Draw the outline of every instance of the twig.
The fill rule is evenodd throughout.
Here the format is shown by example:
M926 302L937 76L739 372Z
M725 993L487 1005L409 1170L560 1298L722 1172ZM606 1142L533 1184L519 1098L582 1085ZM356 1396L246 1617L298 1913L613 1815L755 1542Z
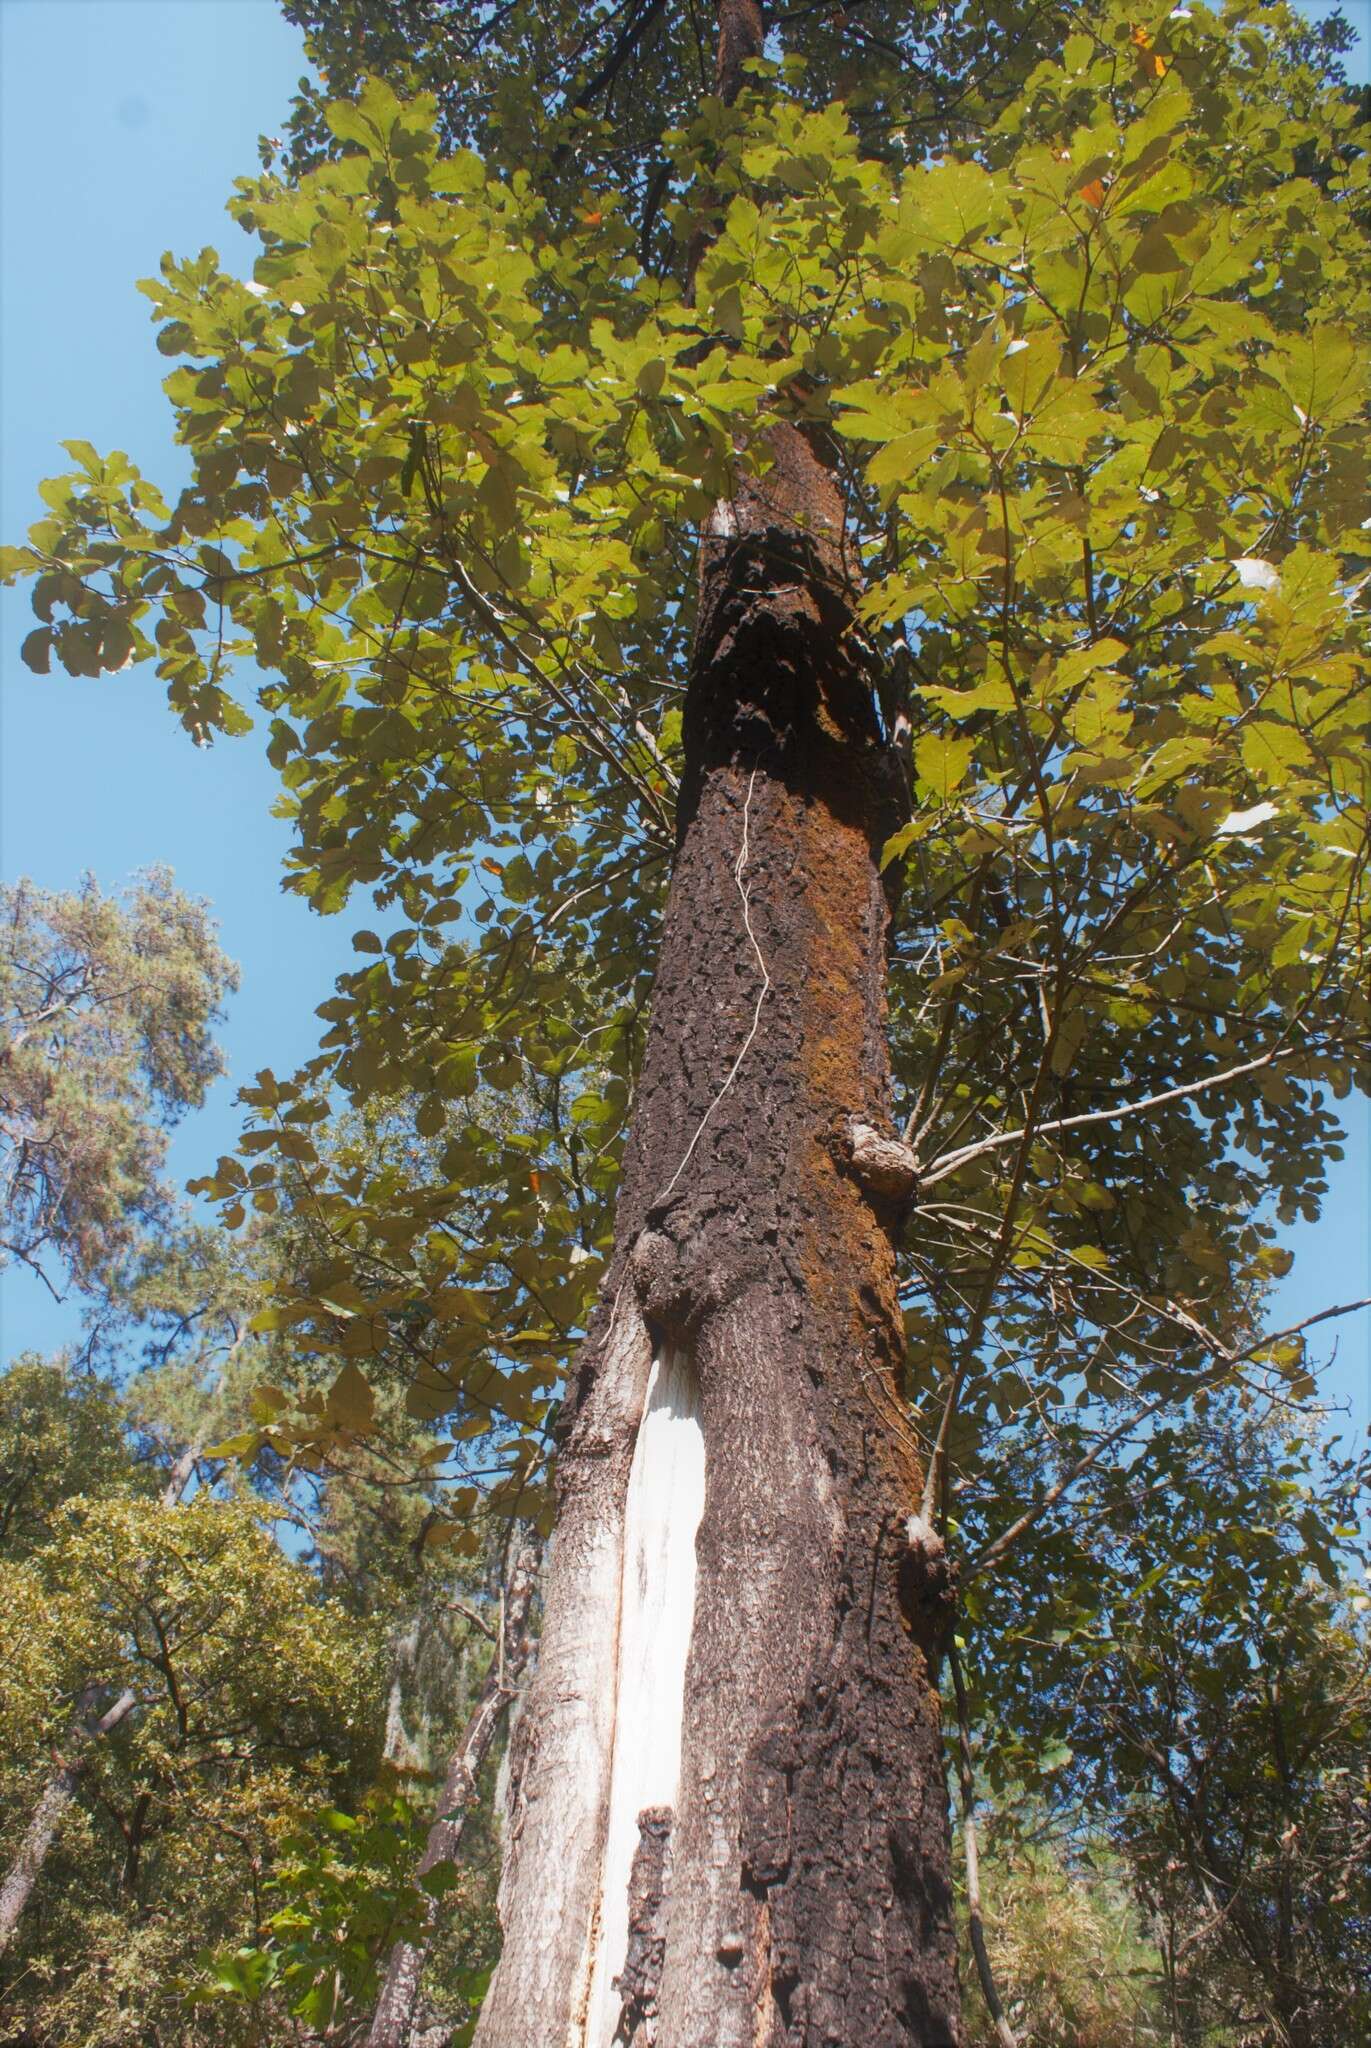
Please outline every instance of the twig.
M964 1586L985 1570L990 1568L1060 1499L1063 1494L1097 1462L1104 1452L1166 1405L1169 1395L1163 1395L1146 1404L1102 1437L1028 1509L959 1573L959 1585Z
M496 1639L496 1631L470 1606L458 1600L450 1599L444 1603L449 1610L457 1613L493 1643Z
M959 1582L963 1587L999 1560L1114 1444L1159 1412L1173 1398L1168 1391L1140 1407L1103 1436L1028 1509L961 1570ZM1371 1307L1371 1296L1356 1301L1327 1308L1282 1329L1262 1335L1240 1350L1230 1348L1193 1325L1222 1361L1222 1368L1233 1367L1256 1353L1330 1319Z

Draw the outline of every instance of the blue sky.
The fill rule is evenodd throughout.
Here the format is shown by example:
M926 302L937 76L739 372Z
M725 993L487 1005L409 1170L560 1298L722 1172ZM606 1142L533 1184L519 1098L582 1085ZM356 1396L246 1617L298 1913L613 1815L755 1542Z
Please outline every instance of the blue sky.
M146 302L133 288L169 248L185 256L210 243L230 267L249 272L254 247L223 212L233 177L255 172L257 135L279 132L304 61L300 38L271 0L0 0L0 204L3 208L3 303L0 307L0 536L14 542L37 515L37 482L65 466L60 440L77 437L126 452L165 487L181 480ZM288 828L268 814L277 787L255 738L197 751L179 730L150 671L92 681L31 678L17 656L31 619L23 591L0 595L0 869L65 889L88 867L107 889L149 862L171 863L184 887L214 903L225 946L244 972L223 1036L232 1072L177 1136L172 1168L181 1180L206 1168L236 1137L235 1090L264 1064L286 1073L316 1046L315 1009L350 956L350 931L367 920L364 906L325 920L279 888ZM1297 1263L1276 1304L1284 1321L1371 1290L1371 1121L1365 1101L1345 1106L1352 1138L1319 1222L1287 1233ZM0 1356L60 1342L75 1326L27 1275L9 1272L0 1304ZM1361 1430L1371 1421L1371 1316L1342 1326L1326 1385ZM1367 77L1371 0L1350 0L1344 10L1364 35L1348 73Z

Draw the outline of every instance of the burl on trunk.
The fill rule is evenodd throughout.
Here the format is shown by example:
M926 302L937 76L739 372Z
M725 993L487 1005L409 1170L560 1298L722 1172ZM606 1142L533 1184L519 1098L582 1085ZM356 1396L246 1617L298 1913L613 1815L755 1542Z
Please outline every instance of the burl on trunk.
M877 867L896 787L853 625L838 490L802 432L779 422L768 433L773 466L716 509L703 552L700 616L687 708L678 851L605 1297L570 1391L539 1673L521 1728L502 1907L506 1948L476 2037L483 2048L723 2048L953 2046L959 2038L948 1833L934 1669L949 1596L941 1559L908 1539L922 1477L900 1391L903 1345L892 1240L910 1184L889 1120L885 988L888 906Z

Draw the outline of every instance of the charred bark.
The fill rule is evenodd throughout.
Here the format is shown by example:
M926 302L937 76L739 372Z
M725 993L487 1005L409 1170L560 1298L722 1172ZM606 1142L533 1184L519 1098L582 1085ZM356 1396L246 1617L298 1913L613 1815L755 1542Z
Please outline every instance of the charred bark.
M655 2043L661 2048L952 2047L958 2036L948 1829L934 1673L951 1592L946 1562L918 1524L921 1474L901 1397L903 1344L892 1239L910 1192L889 1116L884 994L888 906L877 865L898 792L853 623L837 489L803 434L779 422L770 432L772 468L717 508L703 552L700 620L687 708L679 841L605 1304L572 1387L540 1673L523 1727L504 1897L506 1948L477 2037L481 2045ZM678 1447L650 1485L677 1486L687 1427L698 1431L705 1489L689 1573L663 1549L662 1574L691 1578L680 1700L649 1708L623 1648L653 1548L633 1501L642 1440L676 1427ZM616 1844L626 1758L659 1756L627 1856ZM668 1664L681 1631L680 1600L653 1638ZM642 1854L661 1835L660 1869L645 1872Z

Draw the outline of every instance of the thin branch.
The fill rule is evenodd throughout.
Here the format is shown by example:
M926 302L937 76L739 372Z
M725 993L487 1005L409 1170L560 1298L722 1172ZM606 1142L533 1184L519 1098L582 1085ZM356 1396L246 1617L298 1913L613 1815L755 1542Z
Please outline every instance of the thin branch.
M962 1835L965 1862L969 1931L980 1987L1001 2048L1019 2048L1018 2040L1007 2020L996 1987L984 1937L980 1892L973 1767L967 1700L959 1655L954 1638L949 1644L948 1656L954 1685L958 1723L958 1770L962 1812Z
M1305 1048L1278 1048L1212 1076L1105 1109L1083 1113L995 1135L962 1148L937 1162L933 1169L920 1174L920 1187L930 1186L971 1161L1028 1138L1036 1139L1059 1132L1104 1123L1118 1122L1151 1109L1221 1087L1248 1074L1262 1070L1281 1057L1293 1057Z
M1160 1411L1170 1397L1163 1395L1146 1404L1104 1435L1029 1508L959 1573L959 1584L964 1587L987 1569L991 1569L1020 1538L1118 1441Z
M965 1586L987 1569L993 1568L1013 1545L1049 1511L1073 1485L1091 1469L1106 1451L1168 1405L1172 1396L1168 1392L1143 1405L1097 1441L1094 1446L1052 1484L1039 1499L960 1571L960 1585ZM1207 1339L1226 1367L1237 1364L1260 1351L1327 1320L1371 1307L1371 1296L1349 1303L1330 1307L1278 1331L1263 1334L1241 1350L1232 1350L1213 1337Z

